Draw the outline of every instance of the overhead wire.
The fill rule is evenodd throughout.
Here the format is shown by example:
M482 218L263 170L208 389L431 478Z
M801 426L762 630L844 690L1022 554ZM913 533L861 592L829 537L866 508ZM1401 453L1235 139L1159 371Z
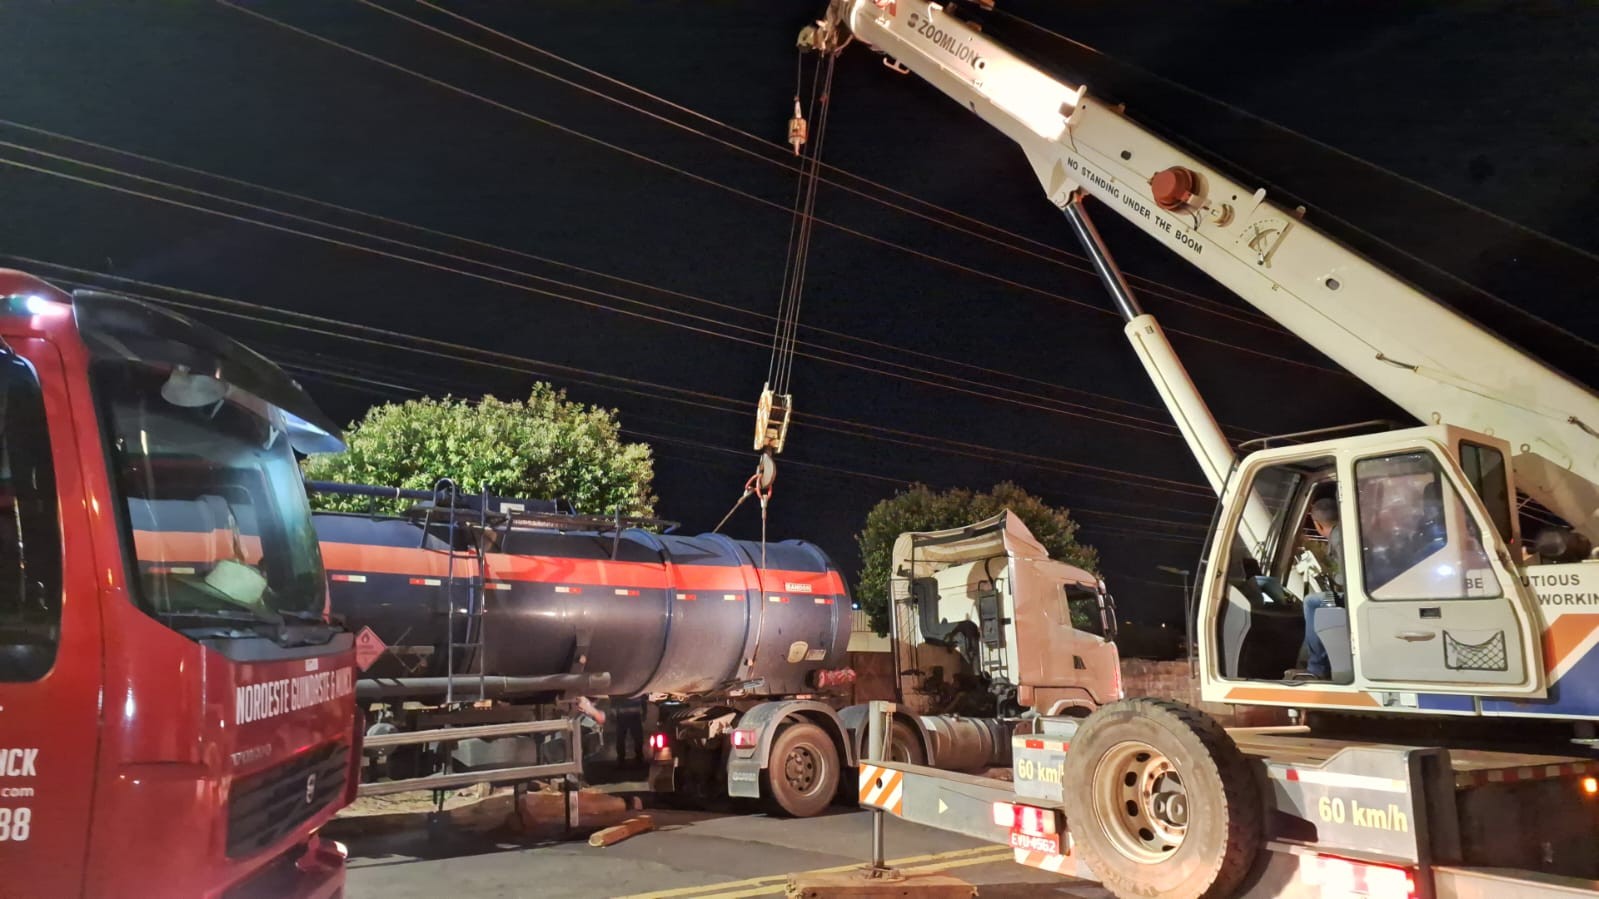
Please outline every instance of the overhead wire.
M214 0L218 4L325 45L344 51L386 68L406 74L439 88L464 96L578 139L599 145L639 162L666 169L695 182L731 193L770 208L788 211L782 204L564 125L486 96L449 83L240 5L232 0ZM869 242L887 247L929 262L1019 290L1045 297L1053 302L1079 307L1100 315L1117 316L1112 310L967 265L822 218L817 218L818 223ZM1239 352L1343 378L1354 378L1350 373L1168 326L1164 331Z
M340 213L480 248L678 298L725 311L775 321L775 317L740 306L507 247L338 204L99 143L10 120L0 118L1 125L142 162L293 200ZM802 324L800 328L836 339L895 352L988 375L995 375L1055 391L1080 394L1103 402L1110 402L1164 414L1166 410L1160 407L930 353L900 344L876 340L809 324ZM589 289L573 283L522 272L531 278L537 278L581 290ZM1243 433L1261 434L1265 432L1228 425L1230 429ZM301 218L327 225L324 220ZM270 210L275 214L289 215L279 210Z
M116 290L128 296L179 308L296 330L336 340L355 342L526 375L549 377L551 371L572 382L723 412L737 412L737 401L727 397L563 365L412 334L190 290L24 257L4 257L34 269L51 269L76 273L80 278L53 278L68 285L107 289L101 282L112 281ZM1199 485L1135 472L1032 455L841 419L818 416L817 429L850 437L881 440L945 452L944 443L954 444L956 455L971 455L980 450L988 458L1069 475L1110 481L1122 487L1185 494L1191 499L1212 499L1214 495ZM190 298L189 302L128 290L126 284ZM1179 514L1205 515L1195 510L1168 509ZM378 335L381 339L360 336L357 332ZM424 346L400 346L397 340ZM286 318L327 327L298 324ZM192 300L206 300L210 306Z
M832 186L886 207L1035 258L1045 262L1089 274L1095 274L1086 257L1000 227L940 205L831 164L819 163L819 168L833 172L926 207L939 214L934 216L893 202L831 179L822 179ZM537 74L638 113L659 122L686 131L772 165L794 168L787 160L770 157L531 64L367 0L358 2ZM781 152L778 146L752 133L594 69L468 17L424 0L415 0L420 5L436 11L534 53L550 58L595 78L755 142L764 149ZM1143 285L1151 293L1191 307L1178 293L1212 305L1194 308L1272 330L1285 330L1260 312L1243 307L1231 307L1199 294L1141 276L1124 273L1126 277ZM955 223L962 220L1004 236L1004 240ZM1021 241L1042 248L1046 253L1025 248ZM1073 264L1060 257L1083 261L1083 265Z
M628 316L752 346L765 346L759 330L718 319L561 281L488 262L219 195L1 140L1 146L193 195L350 234L463 263L567 287L630 305L669 313L700 323L695 325L479 273L285 226L0 157L2 164L142 198L462 276L591 308ZM1168 422L1090 406L948 374L837 348L810 345L811 351L796 353L817 361L977 397L1163 436L1175 435L1175 427ZM742 337L706 326L729 328L751 336ZM827 352L846 358L833 358Z

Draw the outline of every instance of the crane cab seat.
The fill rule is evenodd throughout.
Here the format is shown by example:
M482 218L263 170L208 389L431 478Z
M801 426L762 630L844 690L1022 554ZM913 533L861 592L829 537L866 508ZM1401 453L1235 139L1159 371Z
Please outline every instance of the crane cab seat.
M1243 577L1230 578L1226 605L1219 621L1223 676L1228 678L1276 680L1281 678L1282 672L1295 667L1304 634L1303 612L1273 578L1250 574ZM1247 566L1250 571L1259 570L1252 566Z
M1326 650L1330 667L1330 677L1333 682L1341 684L1352 683L1354 679L1348 608L1341 606L1324 606L1315 610L1314 627Z

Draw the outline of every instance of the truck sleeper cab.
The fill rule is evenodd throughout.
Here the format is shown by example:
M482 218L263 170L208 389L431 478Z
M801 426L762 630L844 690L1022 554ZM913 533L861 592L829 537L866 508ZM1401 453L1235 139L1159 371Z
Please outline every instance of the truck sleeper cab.
M334 896L343 888L343 850L314 834L352 796L355 749L352 636L327 620L327 590L294 449L339 446L338 433L295 384L267 361L203 326L126 298L82 292L71 296L18 272L0 270L0 763L0 871L39 896L230 895Z

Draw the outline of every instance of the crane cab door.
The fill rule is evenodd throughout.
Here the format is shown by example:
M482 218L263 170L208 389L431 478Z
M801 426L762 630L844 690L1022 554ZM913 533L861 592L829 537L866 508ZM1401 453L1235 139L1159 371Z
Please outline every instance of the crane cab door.
M47 341L25 337L0 350L0 873L0 895L12 887L32 895L77 895L82 889L96 762L102 675L97 577L88 530L82 471L86 462L78 447L60 356Z
M1385 446L1369 437L1340 456L1340 504L1349 611L1360 679L1379 689L1482 695L1543 696L1545 691L1536 604L1513 568L1502 531L1505 516L1490 511L1485 502L1507 502L1508 490L1485 490L1481 483L1484 453L1504 456L1502 442L1483 436L1473 443L1475 479L1469 478L1447 448L1464 444L1448 439L1455 429L1435 429L1450 432L1443 440L1410 440Z
M1369 694L1458 694L1528 698L1545 696L1539 622L1534 599L1508 561L1507 538L1515 538L1506 445L1492 438L1445 427L1430 427L1260 451L1243 460L1229 480L1201 580L1200 644L1206 700L1278 702L1329 706L1370 707ZM1295 670L1308 664L1308 634L1314 634L1327 651L1332 676L1307 690L1261 690L1250 682L1309 686ZM1335 503L1338 518L1330 534L1315 526L1313 511L1323 500ZM1452 451L1471 454L1464 469Z

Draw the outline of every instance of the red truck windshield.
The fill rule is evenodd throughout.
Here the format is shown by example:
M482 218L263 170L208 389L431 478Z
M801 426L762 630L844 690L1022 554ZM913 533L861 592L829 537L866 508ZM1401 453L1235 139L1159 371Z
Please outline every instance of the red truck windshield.
M286 619L317 620L324 612L326 585L300 473L280 410L237 388L208 376L126 362L103 362L94 367L95 389L102 409L113 476L125 508L125 528L135 559L135 589L145 610L182 631L201 626L212 636L233 626L241 633L264 624L278 626Z

